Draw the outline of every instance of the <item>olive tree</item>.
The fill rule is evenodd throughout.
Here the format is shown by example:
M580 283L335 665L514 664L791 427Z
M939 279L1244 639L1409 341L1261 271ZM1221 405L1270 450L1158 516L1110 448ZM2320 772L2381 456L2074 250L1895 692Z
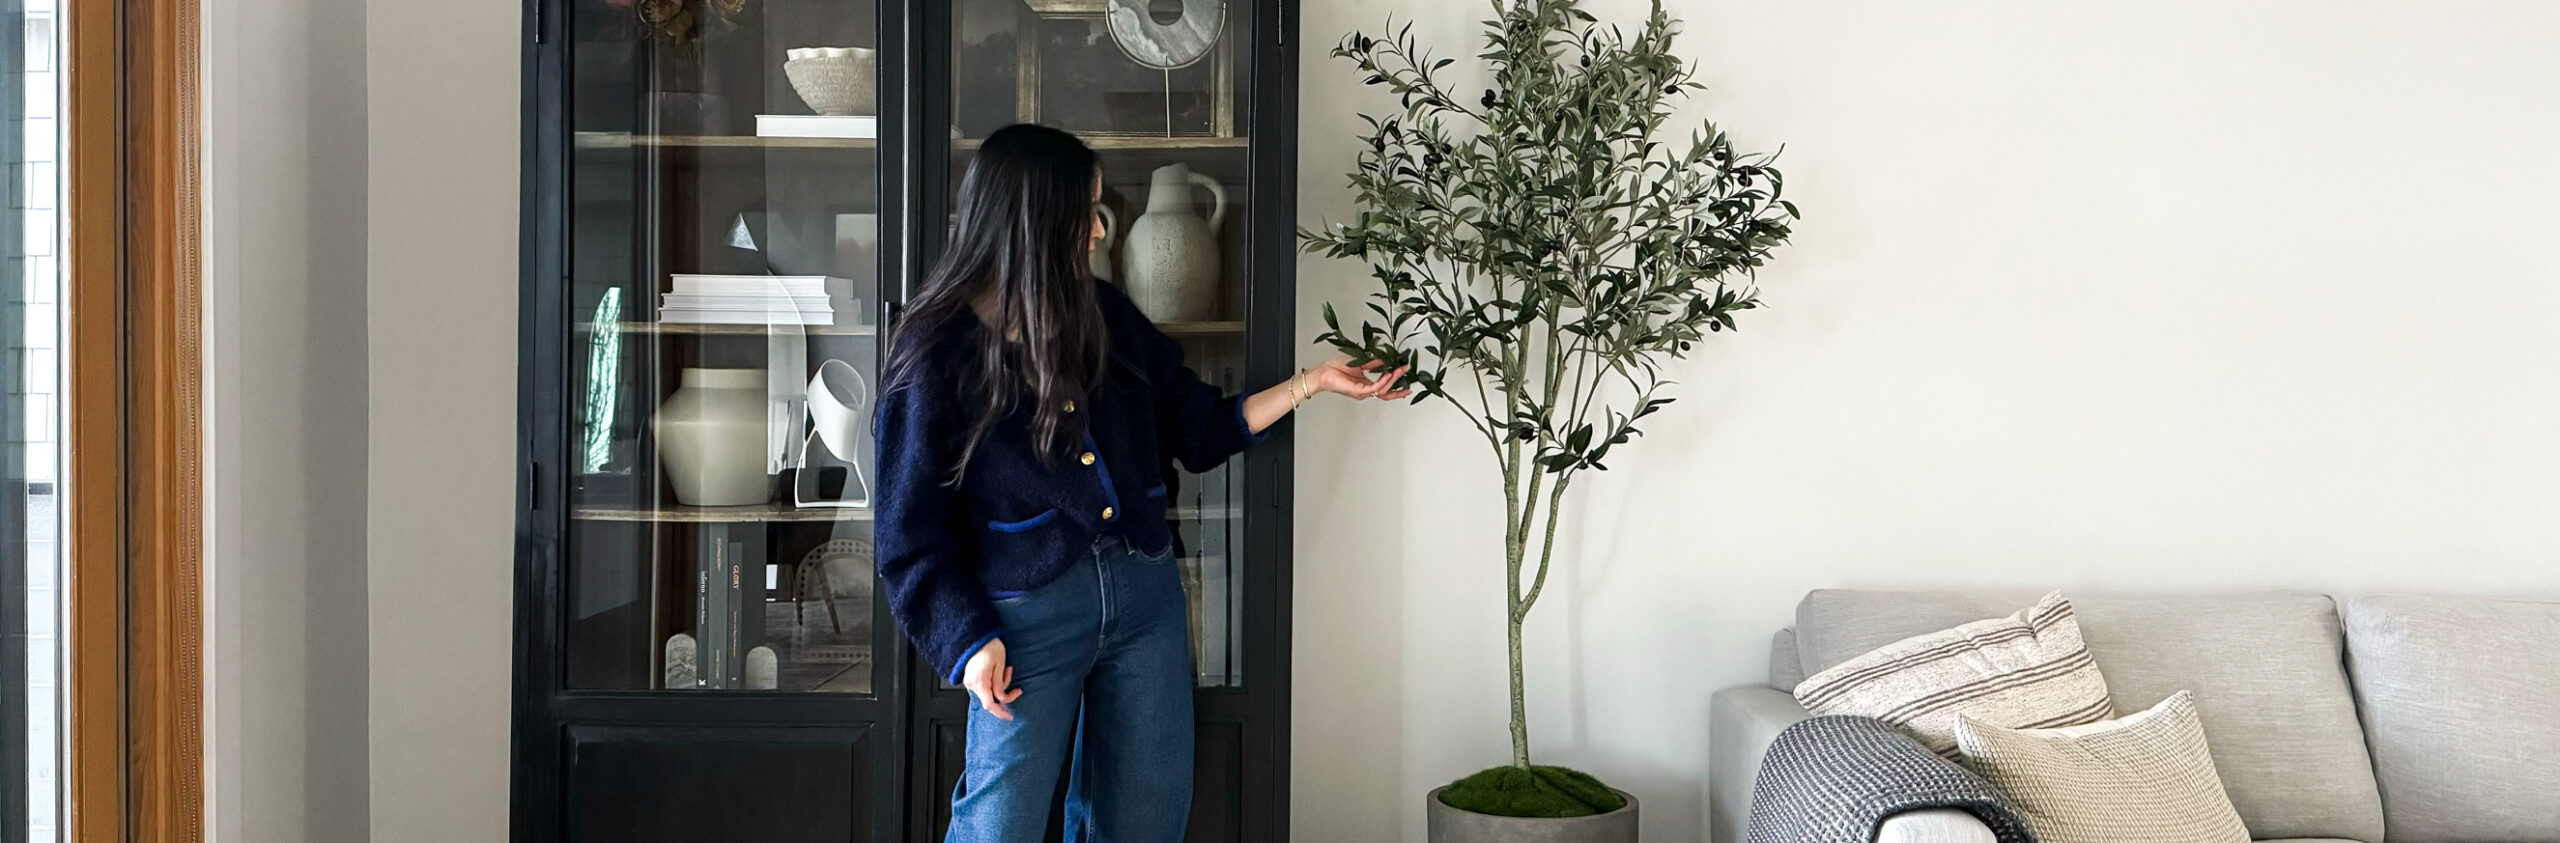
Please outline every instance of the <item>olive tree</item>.
M1633 33L1601 23L1575 0L1495 0L1493 19L1484 21L1484 88L1461 91L1446 77L1453 58L1435 58L1413 39L1410 23L1382 38L1354 32L1331 51L1395 98L1395 110L1362 117L1364 146L1348 179L1359 209L1352 221L1300 232L1306 250L1365 263L1376 282L1357 325L1346 326L1328 303L1321 342L1359 358L1406 366L1416 402L1437 397L1462 410L1493 456L1504 488L1512 765L1530 769L1522 663L1522 627L1547 582L1567 488L1640 434L1639 423L1672 402L1663 366L1711 334L1734 329L1736 313L1760 306L1753 277L1798 217L1770 154L1744 154L1711 122L1674 129L1675 106L1704 87L1671 46L1678 28L1657 3Z

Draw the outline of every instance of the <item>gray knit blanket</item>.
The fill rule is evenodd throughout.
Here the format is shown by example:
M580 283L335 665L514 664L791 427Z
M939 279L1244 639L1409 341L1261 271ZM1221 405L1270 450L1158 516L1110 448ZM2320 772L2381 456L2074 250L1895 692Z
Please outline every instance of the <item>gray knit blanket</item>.
M1871 718L1833 715L1810 718L1785 729L1773 742L1757 780L1750 813L1748 843L1871 843L1882 821L1896 814L1929 809L1953 809L1968 812L1990 826L2000 843L2034 843L2034 838L2016 812L1983 780L1889 725Z

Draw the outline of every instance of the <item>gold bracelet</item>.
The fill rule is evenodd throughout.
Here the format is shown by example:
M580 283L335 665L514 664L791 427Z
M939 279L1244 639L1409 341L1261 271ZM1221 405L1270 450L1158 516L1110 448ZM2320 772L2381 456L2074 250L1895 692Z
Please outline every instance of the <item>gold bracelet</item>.
M1312 398L1312 389L1305 383L1306 369L1302 369L1290 379L1290 393L1293 399L1292 408L1302 406L1305 401Z

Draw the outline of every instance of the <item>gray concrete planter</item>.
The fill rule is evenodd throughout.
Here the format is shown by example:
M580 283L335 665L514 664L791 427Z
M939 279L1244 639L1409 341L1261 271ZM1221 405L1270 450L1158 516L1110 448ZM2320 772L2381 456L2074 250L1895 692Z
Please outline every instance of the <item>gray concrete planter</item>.
M1445 787L1430 792L1427 797L1428 843L1635 843L1638 839L1638 803L1633 795L1618 791L1626 800L1625 806L1610 813L1578 818L1513 818L1473 813L1448 806L1439 799Z

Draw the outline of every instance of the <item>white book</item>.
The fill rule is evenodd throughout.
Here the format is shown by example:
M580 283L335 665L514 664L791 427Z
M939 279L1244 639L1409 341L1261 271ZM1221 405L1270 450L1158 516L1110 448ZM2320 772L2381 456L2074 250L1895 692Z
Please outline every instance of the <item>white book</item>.
M853 282L849 279L825 276L720 275L677 274L672 276L671 291L677 293L713 295L756 295L827 296L849 298L853 291Z
M773 298L726 296L709 296L686 294L667 294L661 298L661 307L685 307L713 309L793 309L827 311L835 308L836 300L826 297L779 297Z
M878 137L878 119L874 116L775 115L761 113L757 118L757 135L761 137L792 137L874 139Z
M832 313L817 313L746 311L710 311L686 309L663 309L657 314L661 323L802 326L832 326L836 324Z

